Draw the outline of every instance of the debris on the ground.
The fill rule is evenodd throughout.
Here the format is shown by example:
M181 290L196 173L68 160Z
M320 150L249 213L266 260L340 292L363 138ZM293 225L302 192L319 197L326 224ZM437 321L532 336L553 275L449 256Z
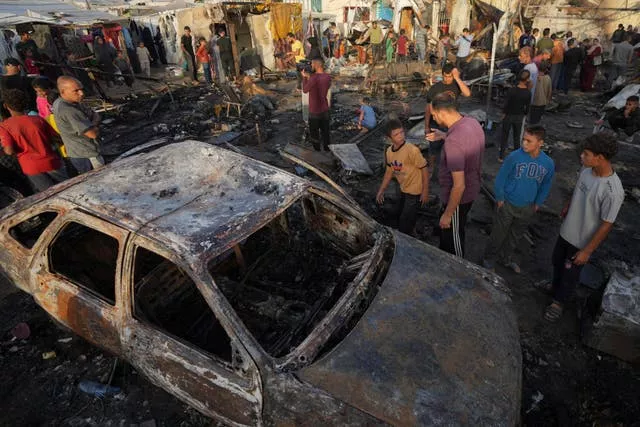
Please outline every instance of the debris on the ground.
M583 129L584 127L584 125L582 123L574 121L566 121L565 124L567 127L575 129Z
M600 315L584 340L586 344L598 350L615 356L623 360L634 363L640 362L640 276L635 276L628 278L615 271L610 278L603 295Z
M57 340L58 342L63 343L68 343L72 341L73 339L72 337L68 337L66 338L61 338Z
M78 386L79 390L87 394L100 398L117 395L121 391L120 387L112 386L93 381L87 380L82 380Z
M537 391L532 397L532 401L533 401L531 405L527 410L526 412L527 414L533 411L538 408L539 403L543 401L544 397L544 395L539 391Z
M43 360L47 360L51 359L56 358L56 352L54 351L50 351L42 353L42 358Z
M356 144L333 144L329 146L330 151L339 159L342 164L343 169L349 172L354 172L369 175L373 175L373 173L362 153Z
M28 339L31 334L31 332L30 328L28 324L24 322L20 322L11 330L11 334L17 339L23 340Z

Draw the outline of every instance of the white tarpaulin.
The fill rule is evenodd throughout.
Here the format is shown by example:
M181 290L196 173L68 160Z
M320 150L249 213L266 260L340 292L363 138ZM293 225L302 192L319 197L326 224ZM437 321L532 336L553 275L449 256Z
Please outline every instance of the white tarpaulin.
M622 108L625 104L628 97L638 95L640 91L640 84L632 84L627 86L607 102L603 108L605 110L613 108L618 109Z
M264 13L266 14L255 15L249 14L246 19L251 33L251 38L264 65L271 70L276 70L274 53L275 51L273 37L270 28L270 19L271 13Z
M101 11L80 9L72 4L54 0L3 0L0 4L0 26L4 27L13 26L19 23L29 22L52 23L64 25L72 24L83 25L90 25L97 22L110 22L117 21L118 17Z

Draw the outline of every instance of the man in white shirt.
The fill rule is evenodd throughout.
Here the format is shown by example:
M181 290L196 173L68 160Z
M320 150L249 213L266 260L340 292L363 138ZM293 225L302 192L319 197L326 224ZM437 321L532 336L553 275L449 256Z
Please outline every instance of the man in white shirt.
M572 295L578 283L582 267L587 263L593 253L607 237L611 229L624 200L624 191L621 181L611 166L611 158L618 152L618 144L615 137L607 133L598 133L588 137L582 145L581 161L584 167L580 174L570 202L562 211L564 218L552 256L553 268L553 277L552 284L553 302L547 307L544 318L553 323L561 317L564 307Z
M456 39L455 44L458 48L456 56L456 68L462 72L469 56L471 48L471 44L473 40L473 34L470 34L468 27L463 29L463 34Z

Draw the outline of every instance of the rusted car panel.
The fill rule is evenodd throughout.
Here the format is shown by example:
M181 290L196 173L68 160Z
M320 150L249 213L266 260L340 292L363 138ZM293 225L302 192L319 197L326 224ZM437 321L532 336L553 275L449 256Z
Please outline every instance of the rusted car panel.
M378 294L359 323L333 351L300 372L300 377L351 405L393 425L515 425L518 417L521 376L521 356L517 324L508 296L486 282L481 276L468 271L462 263L445 253L399 233L395 233L396 252L386 278Z
M342 426L348 427L365 426L387 426L390 425L346 403L326 392L298 379L294 373L284 373L276 374L265 372L264 391L264 419L265 425L288 427Z
M155 384L207 415L223 422L228 425L240 425L251 426L261 424L262 404L258 378L244 377L230 371L223 370L209 357L169 337L160 335L157 331L133 320L126 329L127 352L133 365Z

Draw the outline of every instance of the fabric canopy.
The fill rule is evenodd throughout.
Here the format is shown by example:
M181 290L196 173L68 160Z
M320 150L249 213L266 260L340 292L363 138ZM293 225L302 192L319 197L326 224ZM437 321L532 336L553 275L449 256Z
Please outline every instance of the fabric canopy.
M299 3L270 3L271 21L271 32L274 40L278 40L286 38L287 34L291 32L295 34L301 34L302 30L302 5Z

